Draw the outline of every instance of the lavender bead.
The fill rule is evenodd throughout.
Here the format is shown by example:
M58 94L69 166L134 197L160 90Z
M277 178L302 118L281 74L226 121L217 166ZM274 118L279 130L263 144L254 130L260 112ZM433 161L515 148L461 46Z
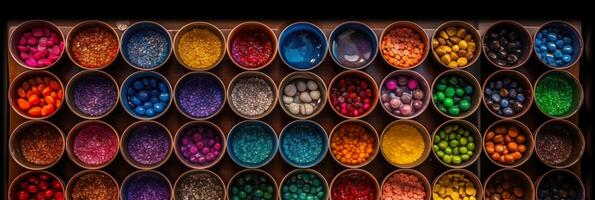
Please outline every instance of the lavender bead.
M224 92L223 87L217 79L208 75L200 74L192 75L184 79L180 84L177 93L177 102L181 110L188 115L195 118L205 118L215 114L223 106Z
M165 134L169 134L160 127L156 125L150 124L142 125L133 129L127 139L126 145L127 151L132 161L139 163L143 165L153 165L157 164L162 161L166 158L171 146L169 137Z
M126 181L123 186L125 196L122 198L125 200L169 200L171 196L171 187L165 178L157 173L152 171L148 171L135 174Z
M73 95L73 99L74 105L78 111L85 115L92 117L100 116L106 113L114 107L116 103L117 97L116 91L116 87L112 81L108 78L102 75L100 76L87 76L82 78L78 81L74 83L72 95Z

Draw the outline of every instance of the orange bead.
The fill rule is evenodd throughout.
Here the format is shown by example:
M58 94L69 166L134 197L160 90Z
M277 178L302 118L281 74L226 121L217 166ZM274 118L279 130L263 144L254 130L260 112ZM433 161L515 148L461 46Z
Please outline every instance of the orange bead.
M40 101L39 97L35 94L34 94L28 98L28 103L32 105L37 105L41 102Z
M22 110L28 110L30 107L30 105L28 101L22 98L18 98L20 99L17 99L17 103L19 108Z
M58 82L53 80L51 80L50 83L50 87L55 90L60 90L61 88Z
M47 105L42 107L41 111L41 115L43 116L47 116L51 114L55 111L55 108L53 104L49 104Z
M22 88L18 88L17 91L18 96L22 98L25 98L26 97L26 93L24 89Z
M41 107L33 107L28 110L29 115L33 116L34 117L40 117L41 115L41 109L42 111Z

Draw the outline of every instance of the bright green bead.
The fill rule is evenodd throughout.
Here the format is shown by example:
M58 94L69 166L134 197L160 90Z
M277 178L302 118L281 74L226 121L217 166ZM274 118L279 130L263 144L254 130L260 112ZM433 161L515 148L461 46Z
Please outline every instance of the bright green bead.
M461 147L459 147L459 152L462 154L466 154L468 151L467 147L463 146Z
M436 153L439 158L443 158L445 155L443 151L437 151Z
M442 91L446 89L446 85L444 84L438 84L437 83L436 88L438 91Z
M460 110L458 106L451 106L453 107L449 107L448 110L448 114L452 116L458 116L460 114Z
M450 155L444 155L444 157L442 158L445 163L450 164L452 161L452 156Z
M459 164L463 161L462 160L460 156L453 156L452 158L452 162L455 164Z
M463 88L461 88L457 87L455 90L455 95L459 97L462 97L465 93Z
M466 154L465 154L461 155L461 157L462 161L466 161L470 159L470 156Z
M452 150L452 154L455 155L459 155L459 149L457 148L453 148Z
M434 142L434 144L439 143L441 139L439 135L435 135L434 138L433 144Z
M444 149L443 150L447 148L448 146L448 142L446 141L441 141L438 145L440 149Z
M462 111L466 111L470 109L471 105L472 104L468 101L466 100L462 100L459 102L459 106Z
M446 98L445 100L444 98L443 105L448 108L454 105L454 102L452 98Z
M447 97L454 97L455 95L455 89L452 87L447 87L445 91L446 98Z
M435 151L439 151L440 149L440 147L438 145L434 144L433 147L434 152Z
M459 143L462 145L467 145L468 141L467 138L463 137L461 139L460 137Z
M444 101L444 100L446 97L445 93L444 93L440 91L441 92L438 92L437 91L436 96L439 101Z
M453 148L457 147L459 145L459 141L455 140L451 140L449 143L449 146Z
M468 143L467 146L468 151L474 151L475 148L475 144L473 143Z
M444 153L447 155L452 155L453 153L453 152L452 148L448 147L444 150Z

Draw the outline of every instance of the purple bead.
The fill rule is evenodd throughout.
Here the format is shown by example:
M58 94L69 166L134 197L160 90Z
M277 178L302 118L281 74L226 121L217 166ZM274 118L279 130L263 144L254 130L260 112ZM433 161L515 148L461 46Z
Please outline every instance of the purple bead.
M168 134L159 126L151 124L148 124L137 127L131 132L126 141L126 150L132 160L138 163L145 165L153 165L158 163L164 160L169 152L170 146L170 140L166 134Z
M209 75L201 74L195 74L186 78L180 83L179 88L176 92L178 104L183 112L192 117L197 118L204 118L209 117L214 114L223 106L224 92L223 87L217 79Z
M97 76L93 75L82 78L73 85L73 90L72 95L74 106L77 110L83 114L88 116L95 117L100 116L106 113L115 106L117 98L116 87L112 81L108 78L101 75Z

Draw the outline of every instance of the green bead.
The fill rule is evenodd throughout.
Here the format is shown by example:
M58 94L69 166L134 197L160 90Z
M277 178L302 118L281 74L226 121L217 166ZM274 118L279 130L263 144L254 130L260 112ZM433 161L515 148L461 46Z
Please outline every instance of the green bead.
M316 186L320 186L321 185L321 181L317 178L315 178L312 182L313 185Z
M474 137L472 136L467 136L468 143L469 142L474 142Z
M464 89L465 93L469 95L473 94L473 90L474 90L472 86L468 85L464 87Z
M452 87L447 87L445 91L445 93L444 91L446 97L454 97L455 95L455 89Z
M461 155L461 157L462 161L466 161L470 159L470 156L466 154L465 154Z
M444 128L446 129L444 129L446 133L451 133L453 130L454 126L450 125L449 125Z
M444 130L440 130L439 134L440 138L446 139L444 138L446 138L446 132Z
M444 157L442 158L445 163L450 164L452 162L452 158L451 155L444 155Z
M440 147L438 145L434 144L433 147L434 152L435 151L439 151L440 149Z
M273 193L274 192L274 188L273 187L269 185L268 187L267 185L266 192L270 193Z
M459 141L455 140L451 140L449 143L449 146L453 148L457 147L459 145Z
M438 104L437 106L440 111L444 113L448 112L447 111L447 108L442 105L443 104Z
M461 135L457 133L456 137L454 138L457 140L461 139Z
M263 195L265 199L272 199L273 198L273 194L271 193L267 193L269 192L266 193Z
M472 104L468 101L466 100L462 100L459 102L459 106L462 111L466 111L470 109L471 105Z
M452 150L452 154L455 155L459 155L459 149L457 148L453 148Z
M447 148L448 146L448 142L446 141L441 141L438 145L440 149L444 149L443 150Z
M446 85L444 84L437 84L436 88L438 91L442 91L446 89Z
M463 135L463 136L467 137L470 136L470 132L468 130L464 130Z
M298 188L296 185L292 184L289 186L289 188L290 192L294 193L297 192Z
M459 147L459 152L462 154L466 154L468 151L467 147L463 146L461 147Z
M455 164L460 164L462 161L460 156L453 156L452 158L452 162Z
M461 97L465 94L464 89L462 88L456 88L455 93L456 96Z
M448 110L448 114L452 116L458 116L460 114L460 110L458 106L451 106L453 107L449 107Z
M284 200L287 199L291 199L291 193L285 192L284 192L282 196L282 197Z
M445 155L443 151L437 151L436 153L439 158L443 158Z
M453 153L453 152L452 148L448 147L444 150L444 153L447 155L452 155Z
M456 134L451 132L449 135L449 140L454 140L456 138Z
M439 81L440 84L447 84L448 82L447 78L441 78Z
M437 92L435 96L436 96L439 101L444 101L444 100L446 97L445 93L440 91L441 92Z
M434 138L433 144L434 143L435 144L439 142L440 142L440 136L439 135L435 135Z
M460 138L459 143L462 145L466 145L468 142L466 138L465 137L461 137L463 138Z
M454 105L454 102L452 98L446 98L443 102L444 106L448 108Z
M474 151L475 148L475 144L473 143L468 143L467 146L468 151Z
M474 152L473 154L473 151L468 150L466 154L468 156L473 156Z
M232 200L240 200L240 197L234 195L233 197L232 195Z
M262 197L264 195L262 190L258 189L256 191L255 189L254 195L258 197Z
M449 84L454 85L458 85L459 81L458 79L460 79L456 76L450 76L448 80Z
M232 192L232 194L237 194L239 191L238 187L234 186L233 186L231 190Z
M310 187L309 185L303 185L302 190L302 191L307 192L309 192L311 188Z
M250 185L245 185L244 187L244 191L247 193L251 193L253 191L253 187Z
M240 191L238 195L240 198L246 198L247 195L244 191Z

